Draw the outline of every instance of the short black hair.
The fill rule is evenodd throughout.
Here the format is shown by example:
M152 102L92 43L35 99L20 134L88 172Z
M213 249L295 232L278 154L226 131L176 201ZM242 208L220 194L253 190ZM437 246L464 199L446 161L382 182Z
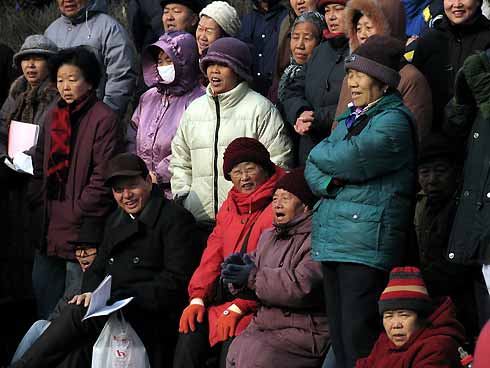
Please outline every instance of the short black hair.
M78 46L76 47L64 49L60 51L49 60L49 75L52 82L56 84L58 70L63 65L73 65L79 68L85 80L96 90L102 77L101 68L97 58L94 53L89 50L86 46Z

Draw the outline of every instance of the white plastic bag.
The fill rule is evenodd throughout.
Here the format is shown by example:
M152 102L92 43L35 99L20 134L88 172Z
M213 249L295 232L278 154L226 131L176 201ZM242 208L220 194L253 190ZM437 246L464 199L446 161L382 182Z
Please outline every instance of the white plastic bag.
M150 368L148 357L145 347L136 333L129 323L123 318L122 311L111 315L105 325L93 347L92 362L92 368Z

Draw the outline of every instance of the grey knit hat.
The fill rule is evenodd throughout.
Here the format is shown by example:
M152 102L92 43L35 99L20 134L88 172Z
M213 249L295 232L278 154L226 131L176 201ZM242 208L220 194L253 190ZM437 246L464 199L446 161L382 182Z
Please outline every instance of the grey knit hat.
M404 50L404 46L402 42L392 37L386 36L375 35L368 38L365 43L358 47L354 53L345 59L345 70L353 69L364 73L395 89L397 88L400 81L400 76L399 71Z
M14 55L13 60L15 65L19 67L22 60L24 56L29 55L42 55L48 57L53 55L58 52L58 48L55 43L46 37L38 34L39 35L32 35L27 37L22 46L20 50Z
M209 4L199 13L199 17L202 17L203 15L207 16L215 21L228 36L235 37L238 33L241 27L241 22L235 8L224 1L214 1Z

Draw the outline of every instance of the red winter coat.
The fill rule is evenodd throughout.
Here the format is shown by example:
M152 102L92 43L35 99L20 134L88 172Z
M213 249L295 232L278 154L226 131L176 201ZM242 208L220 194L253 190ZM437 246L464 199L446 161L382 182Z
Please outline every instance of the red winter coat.
M276 166L276 173L265 183L254 192L249 195L243 195L232 188L217 214L215 227L207 242L207 246L204 252L199 266L194 273L188 288L190 299L202 298L207 308L209 327L209 338L211 346L219 342L217 335L217 320L232 303L239 307L243 315L236 329L237 336L248 326L252 318L252 314L256 309L256 302L240 299L220 305L212 305L217 283L219 279L221 270L221 264L226 257L232 253L240 251L245 237L252 224L254 224L248 241L246 253L250 253L255 249L260 236L265 229L272 227L273 216L271 206L273 188L278 178L285 172Z
M397 347L388 339L387 334L383 332L378 339L370 355L366 358L361 359L357 361L356 368L462 368L459 357L458 348L464 341L464 328L455 318L454 306L450 298L446 297L442 303L428 319L429 326L421 329L414 334L403 346Z

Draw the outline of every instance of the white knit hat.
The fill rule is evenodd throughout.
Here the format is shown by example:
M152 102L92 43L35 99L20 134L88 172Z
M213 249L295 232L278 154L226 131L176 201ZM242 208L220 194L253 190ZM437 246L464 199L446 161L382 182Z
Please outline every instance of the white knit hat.
M199 17L204 15L209 17L215 20L222 29L228 36L235 37L238 33L241 27L241 23L236 10L230 5L224 1L214 1L209 4L199 13Z

